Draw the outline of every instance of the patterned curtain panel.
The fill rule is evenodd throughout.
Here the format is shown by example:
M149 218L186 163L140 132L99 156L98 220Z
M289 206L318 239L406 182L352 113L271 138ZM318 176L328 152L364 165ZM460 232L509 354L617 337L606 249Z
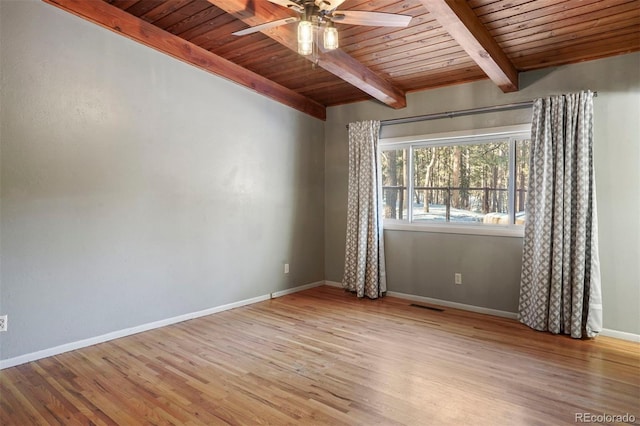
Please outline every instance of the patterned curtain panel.
M380 168L378 163L377 152L378 137L380 125L379 121L364 121L349 124L349 166L347 227L346 234L345 267L343 287L349 291L356 292L358 297L379 298L386 290L386 282L382 219L382 205Z
M593 92L587 92L537 99L534 103L533 112L530 178L526 208L527 216L525 230L519 311L519 321L537 330L568 334L575 338L594 337L602 330L601 285L598 246L596 204L593 159Z

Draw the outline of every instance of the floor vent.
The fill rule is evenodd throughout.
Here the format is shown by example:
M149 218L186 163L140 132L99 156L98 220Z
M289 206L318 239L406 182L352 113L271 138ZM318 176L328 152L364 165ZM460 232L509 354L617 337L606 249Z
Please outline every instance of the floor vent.
M428 306L421 305L417 304L410 304L410 306L415 307L432 310L435 311L440 312L444 312L444 309Z

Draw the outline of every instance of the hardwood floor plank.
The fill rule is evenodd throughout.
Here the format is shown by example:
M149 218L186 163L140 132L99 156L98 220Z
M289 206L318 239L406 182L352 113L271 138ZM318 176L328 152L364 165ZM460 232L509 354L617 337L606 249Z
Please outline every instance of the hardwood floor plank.
M574 424L576 413L623 415L627 413L640 420L640 344L603 337L582 341L532 330L512 320L446 308L441 312L411 307L409 301L388 297L377 300L361 300L337 288L321 287L127 337L0 371L0 425L64 424L129 425L145 424L244 425L267 424L382 424L386 425L461 424L487 425L502 424Z

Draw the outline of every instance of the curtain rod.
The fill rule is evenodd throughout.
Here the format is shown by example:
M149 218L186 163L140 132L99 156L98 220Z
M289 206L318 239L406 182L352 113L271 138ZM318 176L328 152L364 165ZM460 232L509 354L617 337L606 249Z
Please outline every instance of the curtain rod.
M490 112L505 111L532 107L534 100L515 103L493 106L482 107L448 112L437 113L393 119L385 120L380 121L381 126L395 125L422 121L426 121L444 118L451 118L468 115ZM597 92L594 92L594 97L597 97Z
M519 109L531 107L533 105L533 101L526 101L524 102L501 105L475 108L471 109L429 114L424 115L384 120L380 121L381 126L395 125L422 121L426 121L444 118L451 118L482 113Z

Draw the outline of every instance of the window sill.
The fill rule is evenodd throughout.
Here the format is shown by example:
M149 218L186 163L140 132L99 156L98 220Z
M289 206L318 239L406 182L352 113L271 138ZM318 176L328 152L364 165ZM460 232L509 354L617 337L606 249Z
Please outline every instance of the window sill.
M524 238L524 226L516 226L484 225L480 226L472 225L442 224L432 224L412 223L397 221L390 222L388 220L384 222L383 228L386 230L418 232L439 233L494 236L518 238Z

